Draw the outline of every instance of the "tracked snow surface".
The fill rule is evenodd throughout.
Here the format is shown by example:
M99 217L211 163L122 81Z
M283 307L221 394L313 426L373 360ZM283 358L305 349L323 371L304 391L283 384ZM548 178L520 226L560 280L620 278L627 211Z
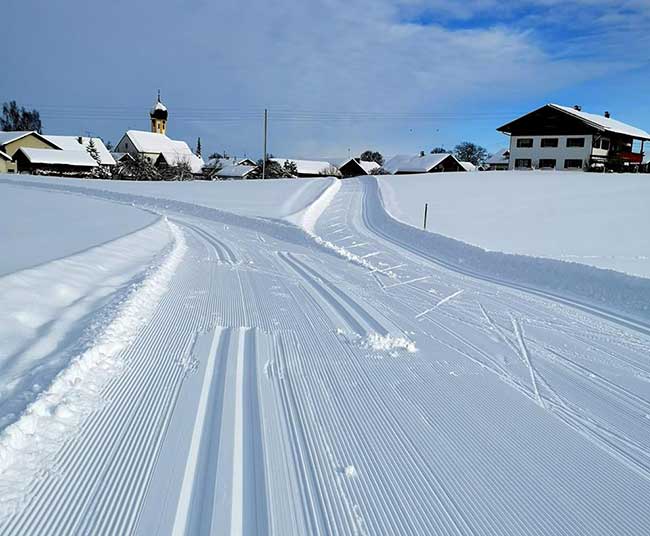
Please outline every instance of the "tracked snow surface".
M19 176L0 180L25 195L70 199L70 210L96 201L157 216L148 226L74 254L0 277L0 412L0 534L242 534L641 535L650 527L650 312L642 306L649 291L645 280L590 267L577 290L533 277L544 270L501 256L495 262L465 244L426 233L393 219L385 210L376 179L267 181L256 213L249 183L229 183L220 202L218 183L167 186L99 181L37 179ZM561 264L544 266L557 279L577 277ZM237 211L237 195L246 209Z

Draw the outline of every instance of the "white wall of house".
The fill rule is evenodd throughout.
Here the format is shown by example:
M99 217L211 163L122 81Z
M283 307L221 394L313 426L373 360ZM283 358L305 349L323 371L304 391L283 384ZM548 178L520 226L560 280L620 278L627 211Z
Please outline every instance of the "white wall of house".
M128 153L132 155L138 154L138 150L136 148L134 144L128 135L124 135L120 141L117 145L114 150L115 152L124 153ZM141 153L145 156L153 163L156 161L160 153Z
M592 153L593 135L564 135L558 136L554 135L536 136L511 136L510 143L510 156L509 169L517 169L517 160L530 160L532 169L537 169L541 167L540 160L555 160L555 169L565 170L565 160L581 160L583 166L588 165ZM584 147L567 147L567 141L570 138L580 138L584 139ZM542 139L558 139L557 147L542 147ZM532 147L518 147L519 139L532 139Z

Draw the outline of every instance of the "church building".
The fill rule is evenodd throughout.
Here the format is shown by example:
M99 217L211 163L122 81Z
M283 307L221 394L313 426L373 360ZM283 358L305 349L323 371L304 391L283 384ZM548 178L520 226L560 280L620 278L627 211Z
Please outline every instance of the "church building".
M186 142L170 139L166 134L168 123L168 108L162 103L159 92L158 97L149 113L150 119L151 131L128 130L123 136L115 148L116 153L140 154L145 156L158 166L173 166L186 161L190 166L192 173L197 174L201 173L205 163L200 155L194 154Z

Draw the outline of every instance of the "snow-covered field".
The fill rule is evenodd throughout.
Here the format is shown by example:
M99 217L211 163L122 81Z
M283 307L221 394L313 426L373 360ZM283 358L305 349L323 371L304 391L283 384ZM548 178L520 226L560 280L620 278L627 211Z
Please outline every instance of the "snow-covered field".
M17 261L0 280L0 534L286 534L601 535L645 534L650 521L650 281L587 266L492 253L396 221L385 210L376 179L159 184L1 176L1 205L56 206L62 218L37 213L6 223L11 243L42 247L32 235L45 225L53 243L40 260ZM97 209L97 228L67 223ZM20 222L30 225L23 240L15 237ZM114 209L115 226L105 225Z
M430 231L460 240L489 250L566 260L615 270L650 278L650 233L643 231L650 229L650 174L608 174L540 171L536 172L499 172L458 174L450 173L403 176L386 176L379 179L384 201L389 212L398 219L418 228L422 228L424 202L429 204L428 227Z

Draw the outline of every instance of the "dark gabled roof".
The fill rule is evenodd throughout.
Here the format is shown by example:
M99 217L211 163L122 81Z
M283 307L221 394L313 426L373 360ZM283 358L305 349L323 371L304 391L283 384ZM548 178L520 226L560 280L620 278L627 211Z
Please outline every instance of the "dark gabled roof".
M650 134L641 129L629 125L620 121L607 117L589 113L570 107L549 103L510 122L496 129L501 132L508 133L512 132L513 126L520 121L540 112L546 109L558 111L567 116L581 121L586 125L596 130L620 134L642 140L650 140Z

